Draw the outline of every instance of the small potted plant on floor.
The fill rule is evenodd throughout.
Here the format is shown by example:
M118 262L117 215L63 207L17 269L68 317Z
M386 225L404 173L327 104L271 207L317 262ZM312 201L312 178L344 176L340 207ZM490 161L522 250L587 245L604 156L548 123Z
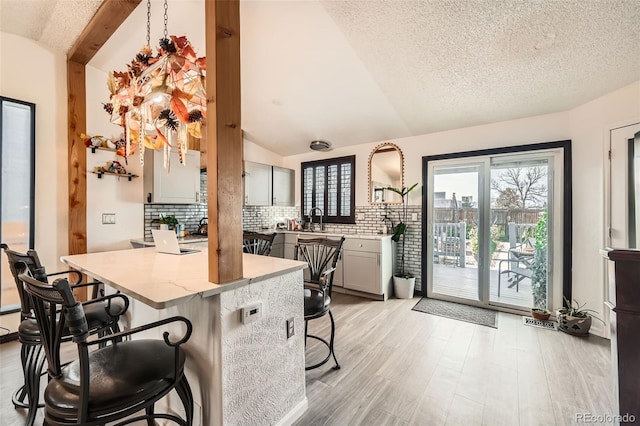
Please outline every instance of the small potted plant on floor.
M600 319L596 317L592 314L593 310L588 309L584 309L585 304L579 305L575 300L572 304L568 299L564 298L565 306L557 311L558 328L566 333L578 336L584 336L588 335L592 322L592 318Z
M410 187L404 187L401 189L391 187L385 188L400 195L402 200L399 223L393 227L393 233L392 240L397 243L401 241L401 260L399 263L399 270L393 277L395 295L399 298L412 298L414 293L415 283L415 277L410 273L405 270L405 236L407 229L406 225L408 212L407 199L408 194L419 184L416 183Z
M546 309L542 308L531 308L531 313L533 317L533 318L544 321L548 320L550 316L550 312Z

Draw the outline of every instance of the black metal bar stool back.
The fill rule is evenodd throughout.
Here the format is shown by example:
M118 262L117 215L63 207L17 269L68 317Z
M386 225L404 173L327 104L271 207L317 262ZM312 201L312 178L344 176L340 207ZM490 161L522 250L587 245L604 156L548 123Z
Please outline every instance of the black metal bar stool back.
M312 238L298 238L296 243L294 259L308 262L308 278L305 277L304 305L305 331L305 347L307 338L312 338L321 342L330 350L327 355L321 362L305 367L306 371L322 366L333 356L335 363L334 369L340 369L334 350L335 322L330 309L332 286L337 263L340 258L344 236L337 240L321 237ZM328 313L331 323L331 331L329 341L316 335L308 334L308 321L326 316Z
M193 419L193 399L188 381L184 374L185 354L181 346L189 340L192 330L191 322L183 317L173 317L94 339L89 339L89 328L82 304L76 302L67 279L57 279L51 284L36 279L27 274L20 274L20 279L25 283L25 291L30 294L48 364L49 382L44 391L45 413L45 423L50 426L75 425L101 425L120 420L119 426L145 420L152 426L155 419L166 419L180 425L191 426ZM135 334L155 328L164 328L173 323L182 323L183 333L177 340L171 340L169 332L165 331L162 339L126 340ZM182 402L185 414L184 419L173 413L155 413L155 403L174 389ZM66 334L66 329L77 346L79 358L63 366L60 361L60 345ZM91 352L89 347L99 347ZM134 415L143 410L144 415Z
M264 234L255 232L243 232L243 252L258 255L269 256L271 252L272 245L275 237L277 233L268 234Z
M66 271L48 274L42 264L36 251L31 249L25 254L9 249L8 245L3 243L0 247L4 250L8 258L9 267L15 281L21 304L20 312L20 323L18 329L18 337L21 344L21 361L23 370L24 384L11 396L15 408L24 408L28 410L25 424L29 426L33 425L38 407L42 407L39 401L40 380L45 360L41 344L41 335L33 311L33 307L30 295L25 291L24 284L19 276L25 273L29 273L37 279L46 282L50 276L69 275L75 278L73 288L97 286L103 283L96 282L81 284L82 274L77 271ZM101 336L119 331L118 321L120 316L126 312L130 301L123 295L112 295L107 297L97 298L85 303L85 310L91 332Z

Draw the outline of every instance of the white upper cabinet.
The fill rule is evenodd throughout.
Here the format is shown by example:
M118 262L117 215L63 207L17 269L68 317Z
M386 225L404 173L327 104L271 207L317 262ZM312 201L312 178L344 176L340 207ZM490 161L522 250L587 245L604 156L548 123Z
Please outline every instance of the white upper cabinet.
M272 170L273 182L273 206L293 206L295 201L294 190L295 174L294 170L275 166L274 165Z
M244 205L251 206L270 206L272 199L272 166L264 164L245 161L244 164Z
M170 168L164 169L164 151L156 151L146 150L143 178L144 184L144 203L183 204L192 204L200 202L200 151L189 150L186 155L186 165L181 164L179 160L179 153L177 149L170 149ZM131 160L136 158L132 155Z
M294 188L295 174L294 170L248 161L244 161L244 205L249 206L293 206L295 198L294 195Z

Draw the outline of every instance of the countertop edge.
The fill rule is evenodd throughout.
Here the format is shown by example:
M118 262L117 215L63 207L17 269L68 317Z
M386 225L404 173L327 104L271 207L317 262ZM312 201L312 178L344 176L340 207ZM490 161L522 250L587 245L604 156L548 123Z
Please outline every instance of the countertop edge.
M190 293L164 300L154 300L142 294L134 287L123 285L108 278L103 274L87 268L69 258L74 256L62 256L60 260L71 267L96 279L132 298L156 309L163 309L182 304L196 297L205 298L213 296L274 277L304 269L307 265L306 263L292 260L285 260L290 266L278 266L266 272L261 272L269 268L269 265L262 265L258 262L255 275L246 277L224 284L220 284L209 282L210 287L206 289L196 289L192 290L177 284L173 284ZM244 254L245 263L250 263L250 259L253 257L257 260L267 260L262 256ZM154 250L150 248L144 249L130 249L133 250ZM250 273L254 271L249 270Z

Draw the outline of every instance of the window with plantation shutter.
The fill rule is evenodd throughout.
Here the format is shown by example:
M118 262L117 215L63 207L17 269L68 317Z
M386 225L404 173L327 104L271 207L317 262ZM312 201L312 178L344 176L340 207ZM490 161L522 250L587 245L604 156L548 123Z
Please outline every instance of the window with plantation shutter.
M322 211L322 220L326 223L355 223L355 156L343 157L302 163L302 218L307 218L309 211L318 206ZM314 223L319 221L320 213L316 209L313 213Z

